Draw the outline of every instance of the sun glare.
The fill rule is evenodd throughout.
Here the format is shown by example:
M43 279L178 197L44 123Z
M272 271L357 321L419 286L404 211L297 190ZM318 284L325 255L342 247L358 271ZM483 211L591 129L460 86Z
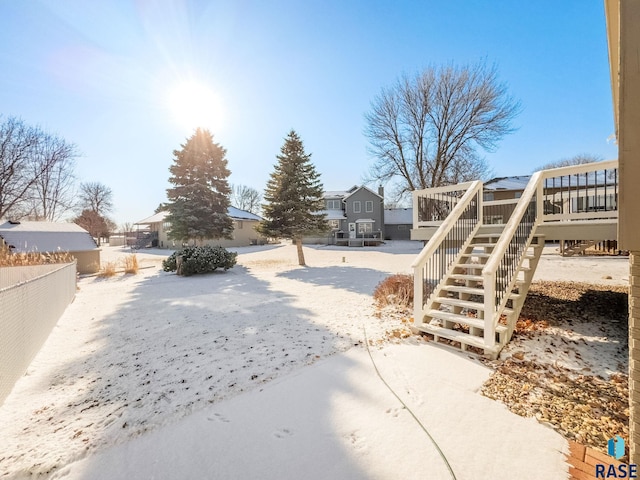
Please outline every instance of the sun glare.
M216 130L220 125L222 118L222 103L219 97L209 87L202 83L194 80L189 80L181 83L172 88L169 92L167 98L170 113L174 121L181 127L187 129L194 129L200 127Z

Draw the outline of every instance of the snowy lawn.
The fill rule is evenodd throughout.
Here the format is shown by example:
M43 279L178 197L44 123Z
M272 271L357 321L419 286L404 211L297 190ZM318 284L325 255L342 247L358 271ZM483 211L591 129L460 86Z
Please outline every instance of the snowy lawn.
M138 253L142 269L138 275L119 275L110 279L82 278L76 300L66 311L38 356L0 409L0 478L23 478L40 475L63 478L450 478L437 451L416 422L378 379L364 346L364 329L376 347L373 354L384 377L438 441L459 479L530 478L563 478L567 471L562 452L567 443L550 429L517 416L477 393L491 371L475 360L414 338L395 344L386 341L402 324L395 318L375 315L371 295L377 283L391 273L410 273L409 266L421 248L419 243L395 242L376 248L305 247L308 268L297 267L295 248L289 245L239 249L239 265L228 272L184 278L160 271L159 264L170 252L157 250ZM613 282L623 282L624 258L605 267ZM580 259L565 263L573 275L581 265L594 275L593 267ZM103 261L130 253L125 249L105 247ZM543 256L539 272L559 270Z

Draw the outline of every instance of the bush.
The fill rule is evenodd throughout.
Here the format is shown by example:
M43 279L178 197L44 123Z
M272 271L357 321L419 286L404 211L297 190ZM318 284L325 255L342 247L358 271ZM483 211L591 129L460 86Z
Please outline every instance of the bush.
M136 254L132 254L124 257L124 272L127 274L137 274L139 270L139 267Z
M163 261L163 270L169 272L177 271L177 258L182 256L182 261L181 274L187 276L195 274L213 272L220 268L227 270L236 264L237 253L228 251L220 246L197 246L193 247L187 247L174 253Z
M413 280L413 276L404 274L397 274L389 277L382 281L377 285L373 295L375 301L378 306L382 307L390 305L409 308L413 306L414 295Z
M114 262L106 262L100 270L97 275L98 277L103 278L108 278L113 277L116 273L116 263Z
M0 245L0 267L21 266L42 265L46 264L69 263L74 261L74 257L66 252L44 253L35 252L23 253L14 253L5 245Z

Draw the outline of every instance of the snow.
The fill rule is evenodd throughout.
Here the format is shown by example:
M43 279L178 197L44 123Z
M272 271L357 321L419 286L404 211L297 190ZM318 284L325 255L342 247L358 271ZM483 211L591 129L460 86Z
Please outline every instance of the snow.
M397 340L389 333L405 327L397 317L376 315L371 295L377 283L391 273L410 273L410 264L420 250L419 242L390 242L377 248L304 247L308 268L297 267L295 247L288 245L239 248L238 266L227 272L186 278L160 271L160 263L171 251L148 250L138 253L141 273L110 278L82 277L76 299L67 309L31 366L0 409L0 478L172 478L380 478L450 478L441 457L419 424L379 379L365 346L364 331L373 344L372 355L383 377L435 439L459 479L565 478L569 469L564 460L567 442L547 427L512 414L504 406L479 395L479 389L492 371L473 358L415 338ZM602 273L621 283L629 263L607 262ZM131 252L119 247L104 247L103 261L113 260ZM558 271L550 257L542 259L536 278ZM579 258L565 262L572 273L582 265L593 276L592 265Z

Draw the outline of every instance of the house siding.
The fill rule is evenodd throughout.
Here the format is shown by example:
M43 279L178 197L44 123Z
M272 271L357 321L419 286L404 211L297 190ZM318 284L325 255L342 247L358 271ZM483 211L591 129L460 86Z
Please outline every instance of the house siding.
M354 223L360 219L373 219L374 223L372 227L372 232L378 234L379 238L384 238L383 212L383 199L374 193L364 188L361 188L346 198L345 203L346 207L345 212L347 217L345 223L346 228L345 231L348 231L348 223ZM366 212L366 204L367 200L373 202L373 212ZM360 202L361 208L359 213L354 212L354 202Z

